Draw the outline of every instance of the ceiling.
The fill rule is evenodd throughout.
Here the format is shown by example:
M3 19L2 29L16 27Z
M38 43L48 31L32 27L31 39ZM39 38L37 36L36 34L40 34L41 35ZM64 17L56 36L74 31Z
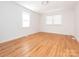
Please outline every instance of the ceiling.
M17 2L17 3L29 9L38 13L44 14L58 11L68 9L74 8L77 3L77 1L48 1L46 4L46 1L21 1Z

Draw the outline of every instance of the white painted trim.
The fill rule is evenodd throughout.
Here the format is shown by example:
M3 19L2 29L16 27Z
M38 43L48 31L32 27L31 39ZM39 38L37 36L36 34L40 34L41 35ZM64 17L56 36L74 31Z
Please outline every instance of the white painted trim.
M7 39L0 41L0 43L6 42L17 39L28 35L22 35L20 36L15 37L8 39Z
M79 43L79 36L77 35L75 35L76 38Z
M0 43L7 42L13 40L15 40L22 37L30 35L36 33L37 33L39 32L34 32L34 33L30 33L22 35L15 37L14 37L7 39L0 41Z

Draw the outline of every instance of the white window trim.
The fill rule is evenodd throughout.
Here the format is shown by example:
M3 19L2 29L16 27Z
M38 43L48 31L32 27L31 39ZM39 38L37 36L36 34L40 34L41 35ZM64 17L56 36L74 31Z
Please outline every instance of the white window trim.
M54 15L52 16L47 16L45 17L46 19L45 23L48 25L62 25L62 16L60 15ZM58 16L61 17L60 21L61 19L60 23L56 24L58 23L55 24L55 17L58 17ZM50 19L52 19L48 22L46 22ZM50 17L49 19L46 17ZM60 18L58 18L58 19L59 19Z
M22 27L25 28L30 27L30 13L29 13L25 11L23 11L22 16Z

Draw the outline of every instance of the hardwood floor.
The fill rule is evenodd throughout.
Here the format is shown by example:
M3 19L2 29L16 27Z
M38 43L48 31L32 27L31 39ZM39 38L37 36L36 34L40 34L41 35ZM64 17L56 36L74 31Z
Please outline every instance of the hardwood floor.
M73 36L64 35L60 34L50 33L45 33L41 32L39 33L38 33L31 35L27 37L26 36L21 38L19 38L16 40L11 41L3 43L0 43L0 56L3 57L3 56L6 57L4 56L10 57L14 57L12 56L16 57L29 56L35 57L33 56L37 57L39 56L46 57L44 56L48 57L53 56L57 56L61 57L62 55L62 57L67 56L76 56L74 57L79 56L79 43L74 39L72 39Z

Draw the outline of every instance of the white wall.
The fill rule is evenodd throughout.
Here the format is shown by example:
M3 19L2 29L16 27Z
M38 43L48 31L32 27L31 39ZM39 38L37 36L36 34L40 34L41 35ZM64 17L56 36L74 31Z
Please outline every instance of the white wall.
M79 22L78 24L79 20L78 21L79 17L79 5L77 6L76 7L75 11L72 9L61 11L56 12L48 14L49 15L55 15L59 14L62 15L62 25L52 25L50 26L45 24L45 18L44 20L45 16L46 15L41 15L30 10L24 8L19 5L15 4L17 3L11 2L0 2L0 42L1 42L13 39L17 37L21 37L22 36L27 35L41 31L44 32L50 32L55 33L53 32L63 34L74 35L79 36ZM31 24L29 28L23 28L22 25L22 13L25 9L27 13L28 11L31 15ZM74 25L75 24L77 25Z
M0 42L1 42L13 39L17 37L19 37L30 34L34 33L39 31L39 23L40 15L34 12L27 9L26 8L26 12L29 12L31 15L31 24L29 28L23 28L22 25L22 13L24 9L25 8L23 8L18 5L15 4L17 3L9 2L0 2Z
M75 32L76 30L75 35L79 41L79 1L77 5L75 8Z
M49 25L45 24L46 19L45 21L45 15L42 16L41 24L42 28L41 26L41 31L46 32L59 33L61 34L74 35L74 10L70 9L69 10L65 10L61 12L62 11L55 12L47 15L53 15L51 16L56 15L58 15L56 14L62 15L62 25Z

